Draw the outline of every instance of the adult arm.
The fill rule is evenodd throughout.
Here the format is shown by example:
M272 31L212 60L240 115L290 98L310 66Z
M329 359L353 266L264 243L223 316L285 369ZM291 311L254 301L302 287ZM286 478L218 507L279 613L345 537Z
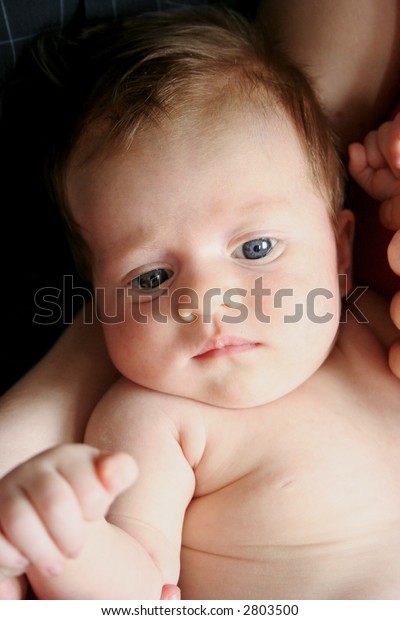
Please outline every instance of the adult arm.
M96 321L85 325L82 312L75 317L73 325L69 326L45 357L5 394L0 400L0 476L31 456L59 443L82 441L88 417L101 397L118 376L107 355L100 324Z
M350 142L361 140L369 130L376 127L387 115L393 104L398 89L400 70L400 6L397 0L323 0L261 0L259 14L269 34L274 37L293 61L307 72L314 84L335 129L345 146Z

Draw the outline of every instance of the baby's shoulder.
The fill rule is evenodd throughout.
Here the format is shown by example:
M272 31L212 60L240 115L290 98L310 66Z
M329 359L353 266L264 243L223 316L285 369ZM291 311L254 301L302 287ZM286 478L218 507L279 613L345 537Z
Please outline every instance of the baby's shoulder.
M128 442L146 441L161 442L172 440L180 443L185 453L190 456L190 461L196 461L203 452L205 440L204 422L201 413L203 404L173 395L156 391L134 383L122 376L108 391L100 401L91 415L86 432L118 436L124 436Z
M122 377L116 381L102 398L96 407L94 413L105 412L108 418L113 417L125 417L130 420L143 418L147 420L159 419L164 417L178 420L186 411L186 414L192 410L198 410L197 403L188 399L151 389L133 382L128 379Z

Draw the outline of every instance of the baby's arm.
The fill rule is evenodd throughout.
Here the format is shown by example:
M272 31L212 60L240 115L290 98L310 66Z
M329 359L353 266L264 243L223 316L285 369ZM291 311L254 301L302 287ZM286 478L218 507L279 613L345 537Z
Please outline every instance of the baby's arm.
M94 520L104 516L115 497L133 483L137 475L136 465L130 456L122 453L101 454L99 450L82 444L72 445L66 444L46 451L30 459L7 474L0 482L0 581L20 575L32 565L46 576L60 574L67 558L78 556L84 541L83 536L84 522Z
M66 560L62 573L56 576L48 576L35 567L28 571L28 578L38 598L77 599L159 599L163 584L176 584L179 574L180 547L184 514L194 492L194 474L181 446L180 433L170 417L161 410L165 402L165 395L153 397L148 390L132 390L130 383L122 380L108 393L96 409L89 423L86 440L102 450L120 449L133 455L139 466L138 480L115 501L106 518L84 524L84 544L78 558Z
M393 120L385 123L377 130L368 133L362 145L358 143L349 145L349 170L352 176L363 189L376 200L381 202L380 211L381 222L388 228L396 231L388 247L388 260L391 267L396 274L400 275L400 113ZM389 353L389 364L393 373L400 378L400 340L398 339L391 347ZM394 295L390 307L391 318L396 327L400 330L400 291Z
M0 481L0 539L1 575L12 576L33 565L46 576L60 573L67 558L79 556L83 541L82 521L92 521L104 516L115 497L133 483L137 475L137 468L132 458L125 454L102 454L99 450L83 444L65 444L41 453L14 469Z
M68 328L43 359L7 392L0 399L0 477L30 457L59 443L82 441L88 417L103 394L118 376L108 357L104 343L101 327L98 323L83 324L82 312L74 318L74 324ZM0 582L0 599L21 598L26 590L23 577Z

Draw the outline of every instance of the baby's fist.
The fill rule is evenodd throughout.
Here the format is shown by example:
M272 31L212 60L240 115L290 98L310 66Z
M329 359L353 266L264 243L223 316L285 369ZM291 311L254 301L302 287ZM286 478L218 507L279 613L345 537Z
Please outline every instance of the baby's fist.
M48 575L59 574L66 559L76 557L79 553L83 543L84 522L105 516L113 500L135 481L137 474L136 466L131 456L121 453L103 454L88 445L77 444L58 446L34 457L13 470L0 481L0 573L5 577L21 574L31 563Z

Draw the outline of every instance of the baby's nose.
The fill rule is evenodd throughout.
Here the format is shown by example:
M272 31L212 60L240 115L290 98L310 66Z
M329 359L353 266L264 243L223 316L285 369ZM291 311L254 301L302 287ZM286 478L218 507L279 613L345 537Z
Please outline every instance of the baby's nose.
M181 296L178 306L178 313L181 319L185 322L192 322L198 318L202 318L205 321L209 321L213 316L224 308L224 293L221 288L214 287L214 288L205 289L200 295L197 291L194 291L190 294L185 294Z
M237 313L237 303L232 292L237 293L238 289L226 290L223 291L218 288L213 288L207 290L202 298L196 298L196 303L193 303L193 300L183 299L181 304L177 309L179 318L179 322L193 323L196 319L200 319L205 323L210 323L214 320L224 320L223 317L231 317L232 313Z

